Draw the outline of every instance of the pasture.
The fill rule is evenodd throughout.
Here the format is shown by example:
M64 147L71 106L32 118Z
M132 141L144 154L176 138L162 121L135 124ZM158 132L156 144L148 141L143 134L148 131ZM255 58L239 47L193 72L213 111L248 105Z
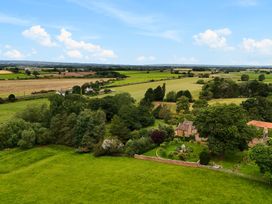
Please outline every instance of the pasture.
M174 78L178 78L179 75L177 74L172 74L169 69L163 72L157 71L153 71L149 70L151 71L118 71L119 73L127 76L128 77L123 80L114 81L112 85L117 85L117 86L121 85L125 85L129 84L138 83L148 82L152 80L170 79Z
M17 96L30 95L32 92L44 90L65 90L70 89L74 86L77 85L81 85L87 82L94 82L98 80L109 80L107 79L98 78L88 79L75 78L71 79L47 79L15 80L8 80L0 81L1 86L0 87L0 97L6 97L10 94L12 93L16 95Z
M11 103L4 104L0 104L0 123L3 123L13 117L16 113L21 111L25 109L28 106L35 105L33 104L37 105L45 103L49 103L50 102L46 99L35 99L37 100L22 101Z
M271 195L272 189L265 184L238 177L225 173L208 170L157 163L149 161L145 161L122 157L107 157L95 158L89 154L77 154L70 148L59 146L51 146L47 147L40 147L24 151L15 149L0 151L0 203L70 203L234 203L238 201L241 203L271 203L272 199Z

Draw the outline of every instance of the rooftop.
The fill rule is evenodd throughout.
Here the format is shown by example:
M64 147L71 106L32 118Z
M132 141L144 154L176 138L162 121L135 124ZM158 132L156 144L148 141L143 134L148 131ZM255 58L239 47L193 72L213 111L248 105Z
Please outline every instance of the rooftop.
M249 122L248 121L247 125L251 125L257 127L263 128L267 128L272 129L272 123L268 122L259 121L253 120Z

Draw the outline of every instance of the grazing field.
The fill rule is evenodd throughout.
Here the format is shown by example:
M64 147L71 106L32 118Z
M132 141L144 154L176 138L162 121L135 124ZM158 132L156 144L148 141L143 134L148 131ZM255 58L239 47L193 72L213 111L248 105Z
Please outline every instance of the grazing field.
M201 91L202 85L196 84L196 81L200 78L180 78L182 79L178 79L163 81L155 82L139 84L125 86L113 88L117 93L124 92L129 92L136 100L140 100L144 95L147 89L150 88L155 88L159 85L161 85L166 82L166 92L173 91L186 90L186 89L190 90L194 98L198 98L199 96L199 92Z
M233 103L237 105L240 105L242 102L247 100L247 98L226 98L222 99L213 99L209 101L209 105L214 105L218 103L221 104L229 104Z
M48 103L50 102L46 99L35 99L37 100L22 101L11 103L4 104L0 104L0 123L4 123L6 121L10 119L18 112L23 110L28 106L34 105L35 104L39 104Z
M90 79L81 79L78 78L74 79L47 79L15 80L10 80L0 81L1 86L0 87L0 97L6 97L10 94L12 93L16 95L19 95L30 94L35 91L48 90L59 90L64 89L64 90L72 88L75 85L81 85L87 82L94 82L98 80L109 80L107 79L98 78Z
M158 80L165 79L178 78L179 75L177 74L173 74L169 71L171 70L168 70L163 72L157 71L118 71L119 73L127 76L128 77L123 80L116 81L112 84L115 85L123 85L137 83L148 82L151 80Z
M0 203L70 203L233 203L237 202L242 203L271 203L272 199L271 195L272 189L267 185L238 177L228 174L209 170L177 166L133 159L122 157L107 157L95 158L89 154L77 154L71 149L59 146L34 148L26 151L14 149L4 151L0 151Z

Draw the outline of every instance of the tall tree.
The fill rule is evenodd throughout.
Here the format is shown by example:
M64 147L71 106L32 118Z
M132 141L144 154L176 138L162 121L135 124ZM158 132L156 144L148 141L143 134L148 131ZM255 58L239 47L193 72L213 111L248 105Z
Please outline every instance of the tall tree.
M260 81L264 81L265 80L265 76L266 75L262 74L261 75L260 74L258 78L259 80Z
M178 99L176 103L176 107L177 105L176 109L177 113L180 113L182 111L183 113L187 113L189 112L190 104L189 99L187 97L183 96L179 98Z
M110 130L110 134L111 132L112 136L117 136L119 140L120 140L124 143L129 139L129 135L130 131L126 126L124 122L119 116L115 115L112 120L111 123Z
M154 89L154 100L157 101L162 101L164 97L163 90L161 86L158 86L158 87Z
M249 75L245 74L242 74L241 77L241 81L248 81L249 79Z
M194 123L197 128L199 133L201 137L208 137L208 146L211 152L218 155L224 155L226 152L231 151L243 150L247 148L249 142L255 135L254 128L247 125L248 117L245 111L239 106L233 104L229 105L221 105L211 106L198 112Z

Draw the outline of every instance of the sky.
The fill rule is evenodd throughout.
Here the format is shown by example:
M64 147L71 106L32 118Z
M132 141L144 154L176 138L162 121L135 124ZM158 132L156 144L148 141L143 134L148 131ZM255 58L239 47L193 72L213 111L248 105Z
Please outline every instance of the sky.
M0 60L23 60L94 63L127 64L202 64L225 65L272 65L272 0L266 0L144 0L6 0L0 0Z

